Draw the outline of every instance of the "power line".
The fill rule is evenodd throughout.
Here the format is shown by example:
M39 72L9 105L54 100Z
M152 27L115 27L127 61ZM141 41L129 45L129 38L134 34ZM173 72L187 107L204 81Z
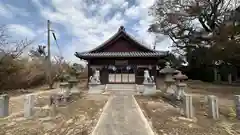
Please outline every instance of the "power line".
M58 49L61 57L63 58L62 52L58 43L55 33L52 31L52 34Z

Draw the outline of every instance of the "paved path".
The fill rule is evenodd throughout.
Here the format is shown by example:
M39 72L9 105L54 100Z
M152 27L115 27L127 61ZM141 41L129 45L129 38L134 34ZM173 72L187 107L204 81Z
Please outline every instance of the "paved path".
M141 111L134 97L129 93L128 95L126 91L122 92L114 93L105 106L102 114L92 134L93 135L153 135L152 129L151 129Z

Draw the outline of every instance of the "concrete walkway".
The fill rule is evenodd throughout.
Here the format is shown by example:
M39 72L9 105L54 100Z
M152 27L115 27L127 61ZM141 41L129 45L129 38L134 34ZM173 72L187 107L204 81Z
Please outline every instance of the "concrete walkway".
M122 93L121 92L116 94L112 95L105 106L102 114L93 132L92 131L92 135L154 135L152 130L149 125L146 119L142 113L134 97L130 94L126 94L126 91Z

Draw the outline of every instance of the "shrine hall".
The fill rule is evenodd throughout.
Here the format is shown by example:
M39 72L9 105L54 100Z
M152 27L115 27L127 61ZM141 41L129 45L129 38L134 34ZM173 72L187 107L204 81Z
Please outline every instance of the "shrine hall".
M144 80L144 70L148 69L150 76L157 78L157 73L159 69L158 64L159 66L159 61L163 60L167 56L167 52L163 51L159 51L152 49L141 43L135 39L129 34L125 30L125 29L122 25L115 34L109 39L100 45L93 49L86 52L76 52L75 55L77 57L88 62L87 67L88 65L88 80L89 82L89 77L93 75L94 71L98 70L100 75L100 80L101 84L123 83L136 84L142 84Z

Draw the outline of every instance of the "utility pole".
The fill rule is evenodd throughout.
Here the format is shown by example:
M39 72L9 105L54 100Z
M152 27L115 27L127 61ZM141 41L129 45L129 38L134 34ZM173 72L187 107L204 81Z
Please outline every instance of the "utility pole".
M48 73L48 80L50 90L52 88L52 84L51 71L52 71L51 68L52 70L51 65L51 56L50 43L51 45L50 38L50 30L51 32L50 27L50 20L48 20L47 23L47 29L48 33L47 37L48 43L48 55L47 59L48 67L47 71Z

